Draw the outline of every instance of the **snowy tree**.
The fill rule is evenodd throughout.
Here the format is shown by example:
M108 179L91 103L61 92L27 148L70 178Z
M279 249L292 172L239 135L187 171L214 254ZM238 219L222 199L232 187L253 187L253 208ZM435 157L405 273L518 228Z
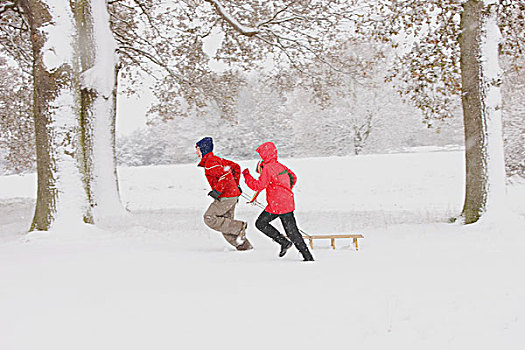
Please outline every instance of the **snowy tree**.
M343 52L338 55L349 62L353 69L353 74L349 75L336 72L328 72L332 77L325 82L338 81L331 89L330 105L326 110L332 114L343 116L336 126L341 127L346 124L346 130L352 141L353 153L358 156L366 146L370 136L376 129L379 119L389 115L395 104L400 102L392 96L392 85L384 82L384 76L387 70L386 64L387 58L384 48L380 45L373 46L373 43L354 40L349 40Z
M0 4L0 46L7 56L10 57L20 64L22 69L29 73L32 59L29 36L29 26L23 15L19 0L3 0Z
M0 3L0 134L0 148L4 150L7 170L15 172L34 170L35 158L34 137L31 112L32 108L32 94L31 69L32 57L27 23L21 15L21 11L16 1L6 0Z
M265 103L277 97L268 89L242 89L246 83L236 71L267 67L270 60L276 66L294 67L298 73L304 70L312 59L328 64L326 48L347 36L347 24L357 18L356 2L335 0L323 2L297 1L276 1L270 2L201 0L195 1L166 2L156 9L148 4L134 12L133 20L142 19L148 28L142 35L144 40L125 40L128 44L121 44L119 50L127 50L124 56L131 57L133 52L150 53L140 56L144 67L151 67L150 63L155 63L160 69L147 72L156 78L155 94L160 102L150 110L150 119L153 123L175 119L180 116L190 117L199 112L207 115L209 124L217 126L216 130L224 128L233 128L242 132L235 135L227 132L221 133L222 137L233 141L225 143L239 149L252 149L257 136L259 140L269 138L280 139L280 135L290 131L288 122L279 103ZM207 40L216 40L220 42L214 57L209 57L204 48ZM209 64L218 61L226 63L223 73L210 70ZM122 26L124 22L120 12L112 11L114 27ZM335 69L344 69L345 61L332 59L329 64ZM251 110L245 109L236 102L251 99ZM274 112L273 117L264 123L260 116L269 116L269 107ZM245 128L249 121L255 121L254 126ZM216 125L217 113L223 120ZM137 74L133 68L125 74ZM250 94L258 94L252 100ZM236 112L239 117L235 120Z
M0 148L5 151L6 168L12 171L18 172L34 170L35 154L34 148L33 125L33 121L31 115L32 104L30 102L32 96L31 85L28 76L24 74L20 74L19 69L16 64L8 64L5 58L0 57Z
M330 0L321 2L301 1L274 1L268 2L240 0L200 0L194 1L166 2L166 6L159 9L151 19L155 24L156 31L148 35L148 43L160 42L162 57L161 66L165 72L158 81L155 89L159 104L153 108L152 113L161 120L167 120L187 112L186 103L204 111L211 103L220 109L221 115L227 120L235 113L235 97L240 93L229 80L236 75L210 70L209 63L223 62L222 70L249 70L279 63L302 70L309 61L315 58L323 60L326 46L344 37L343 25L356 18L355 1ZM208 41L219 41L214 57L208 57L205 46ZM232 89L228 91L224 91L221 81ZM136 49L143 51L145 47Z
M115 137L117 81L117 46L109 25L109 14L107 10L105 0L77 0L73 6L76 23L77 48L76 53L79 62L80 112L80 158L84 184L89 202L89 207L92 211L87 213L87 220L93 224L97 218L106 216L123 215L123 210L120 201L116 168L116 141Z
M411 0L402 3L392 0L382 0L373 8L371 20L357 30L398 46L403 42L409 43L410 47L404 47L396 68L393 72L392 79L397 79L401 91L412 103L423 111L427 120L452 116L457 102L461 98L465 131L466 161L466 194L462 217L466 223L476 222L482 215L497 208L504 191L502 130L501 125L501 105L499 91L502 80L498 62L498 46L501 37L499 33L500 27L505 36L501 43L503 53L515 55L523 50L523 16L525 9L523 3L505 0L500 2L475 0L463 1L458 0L434 1Z
M181 160L176 158L176 150L168 142L170 134L173 130L172 126L162 125L162 128L154 126L136 130L129 135L119 138L117 156L120 164L131 166L138 166L166 164L174 163ZM188 154L187 150L185 153Z
M19 3L30 26L33 49L34 112L37 161L38 186L35 213L31 230L48 230L65 222L92 223L98 219L95 215L121 214L122 207L118 195L114 162L111 152L111 114L114 107L115 47L109 28L109 18L104 0L78 1L65 3L57 0L23 0Z
M253 157L257 155L253 152L259 144L268 140L272 140L279 146L279 150L281 155L291 156L295 153L288 150L297 144L291 140L293 133L293 118L286 107L285 99L277 88L261 75L255 75L247 79L248 82L236 100L238 127L239 131L237 132L241 140L238 144L244 157Z
M525 78L522 72L525 68L525 56L519 60L512 62L505 62L505 82L503 86L503 112L505 116L504 121L505 159L507 177L518 176L525 178Z
M348 39L344 43L328 48L325 61L315 60L306 65L300 74L292 70L284 70L274 75L272 87L278 91L282 90L288 112L292 117L297 138L321 140L329 154L358 154L362 152L378 120L389 114L393 104L400 103L399 98L392 95L392 85L384 82L387 66L387 59L384 47L380 44L361 40ZM339 61L345 62L343 70L332 68ZM314 144L307 148L316 148Z
M78 222L82 220L87 208L81 207L87 203L82 184L80 169L75 159L78 142L78 125L76 115L75 101L77 97L75 91L75 65L72 53L74 49L74 24L69 4L52 3L39 0L25 0L20 2L30 26L34 55L33 73L34 83L34 110L38 179L37 200L34 218L31 229L46 230L55 222L68 217Z
M421 113L403 101L391 85L383 81L390 57L374 43L350 40L337 48L337 56L352 68L352 72L338 72L319 61L305 65L301 72L290 68L265 72L237 73L239 95L235 98L236 114L228 120L221 116L221 108L212 104L205 109L205 115L191 112L185 117L178 116L162 124L153 123L148 129L121 139L119 147L119 161L129 165L162 164L168 162L194 162L193 144L202 136L212 136L219 140L217 148L221 155L241 159L255 157L254 149L265 140L273 140L279 147L280 154L285 157L326 156L401 150L409 146L462 144L460 121L454 120L436 122L434 128L427 128L420 120ZM221 86L225 91L233 91L224 80Z
M501 36L496 17L497 6L495 2L470 0L465 3L461 24L462 30L460 40L461 57L462 99L465 130L466 166L466 193L462 216L466 223L476 222L484 213L492 214L503 205L504 188L505 182L501 109L502 105L501 95L502 73L499 66L498 55L498 47Z

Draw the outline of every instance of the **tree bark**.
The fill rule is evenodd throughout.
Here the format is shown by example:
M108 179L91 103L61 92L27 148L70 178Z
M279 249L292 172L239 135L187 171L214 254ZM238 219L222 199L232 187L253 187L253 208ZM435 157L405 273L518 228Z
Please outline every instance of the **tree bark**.
M493 109L494 101L488 101L488 95L492 93L490 89L499 89L498 81L486 73L489 64L498 64L498 62L488 62L485 50L487 43L491 38L487 37L487 23L496 16L483 0L469 0L464 5L464 9L461 20L461 35L459 40L461 56L462 99L464 119L465 143L466 177L465 200L461 216L466 224L475 223L486 213L490 203L500 199L504 190L504 179L499 172L498 168L505 169L499 156L500 148L503 153L503 147L501 129L501 113L497 106ZM497 51L497 42L493 50ZM500 97L499 106L502 106Z
M83 183L89 204L85 220L88 223L94 224L95 222L93 211L95 205L94 198L92 191L93 173L93 126L94 121L93 110L93 104L96 98L96 91L80 87L80 107L79 111L80 137L80 148L79 157L83 179ZM76 26L78 30L78 41L77 50L80 60L80 66L79 68L81 73L89 69L94 65L95 55L91 9L89 0L77 0L74 7Z

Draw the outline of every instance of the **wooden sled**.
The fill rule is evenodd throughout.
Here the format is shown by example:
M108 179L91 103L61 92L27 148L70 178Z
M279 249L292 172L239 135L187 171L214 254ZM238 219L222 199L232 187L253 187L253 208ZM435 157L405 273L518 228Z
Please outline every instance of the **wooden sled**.
M363 238L365 237L361 234L336 234L316 235L312 235L304 234L304 232L302 232L303 234L303 238L307 240L308 238L311 249L313 249L313 240L316 239L330 239L332 248L335 249L335 241L336 239L345 238L352 238L355 246L356 251L358 251L358 240L359 238Z

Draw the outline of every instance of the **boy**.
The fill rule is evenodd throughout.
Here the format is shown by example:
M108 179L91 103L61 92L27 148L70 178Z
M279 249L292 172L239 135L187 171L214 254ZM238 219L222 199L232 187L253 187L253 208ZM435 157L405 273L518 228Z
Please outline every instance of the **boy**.
M234 219L235 208L241 193L239 184L240 178L240 166L234 162L218 157L213 154L213 141L211 137L205 137L196 143L196 150L200 160L198 166L205 168L205 175L212 189L208 194L214 199L204 214L204 221L207 226L214 230L221 232L228 243L235 247L238 251L254 249L245 236L248 223Z

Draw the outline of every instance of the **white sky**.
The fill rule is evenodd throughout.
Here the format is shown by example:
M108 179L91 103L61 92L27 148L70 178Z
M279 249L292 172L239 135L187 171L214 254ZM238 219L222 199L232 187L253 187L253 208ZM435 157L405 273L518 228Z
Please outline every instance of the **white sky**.
M137 96L127 97L126 95L120 94L117 99L117 113L116 130L118 135L126 135L141 127L144 127L146 122L146 112L150 105L155 99L149 90L145 89L141 96Z

